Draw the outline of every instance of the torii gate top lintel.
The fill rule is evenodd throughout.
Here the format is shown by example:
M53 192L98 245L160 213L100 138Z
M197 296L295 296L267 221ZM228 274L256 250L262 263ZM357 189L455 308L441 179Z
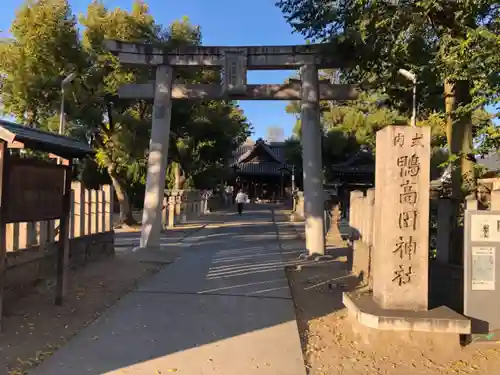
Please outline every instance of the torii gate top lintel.
M121 63L135 65L167 65L181 67L192 67L196 66L213 67L221 67L225 65L226 56L230 55L245 60L245 65L248 70L295 70L306 64L313 64L320 68L340 68L347 65L336 57L326 53L326 44L291 45L277 46L196 46L170 50L158 48L151 44L108 40L105 45L109 51L119 56Z

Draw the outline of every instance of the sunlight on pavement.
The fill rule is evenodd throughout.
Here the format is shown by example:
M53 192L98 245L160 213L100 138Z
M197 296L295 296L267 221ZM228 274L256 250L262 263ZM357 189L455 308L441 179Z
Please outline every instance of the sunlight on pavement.
M180 374L233 375L240 373L242 368L246 369L244 375L262 374L291 375L302 373L296 369L304 369L301 357L288 356L289 351L296 352L295 342L296 338L285 339L294 331L295 319L274 326L246 333L226 339L218 340L216 333L212 332L213 339L218 341L170 354L153 358L149 360L105 373L105 375L132 374L149 375L176 373ZM282 337L279 349L274 346L276 337ZM275 364L282 371L273 371ZM252 346L252 351L247 349Z

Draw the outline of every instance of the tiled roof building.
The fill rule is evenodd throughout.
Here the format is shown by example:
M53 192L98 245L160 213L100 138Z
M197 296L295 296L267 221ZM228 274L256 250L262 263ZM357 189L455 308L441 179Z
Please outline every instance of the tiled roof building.
M290 182L291 178L290 173L292 167L286 163L285 156L284 142L276 143L267 143L261 139L253 143L247 141L246 143L234 151L229 164L235 171L235 179L233 183L236 187L245 189L251 197L272 199L286 195L285 190L285 186L290 186Z
M262 140L259 139L253 144L246 143L233 152L233 156L229 164L231 166L236 166L239 174L257 174L279 176L284 167L291 170L291 165L286 164L285 155L284 142L274 143L268 144ZM286 169L284 173L288 173Z
M229 166L234 169L235 177L233 184L243 188L252 196L268 196L274 194L278 196L288 195L291 191L292 184L291 172L295 171L296 187L301 188L301 165L293 166L287 162L285 152L285 142L268 143L260 139L254 142L248 141L233 152L232 157L229 161ZM333 181L327 181L325 188L332 184L347 192L355 188L361 187L365 188L374 185L374 156L370 151L362 150L353 155L346 155L345 160L337 164L325 166L326 175Z

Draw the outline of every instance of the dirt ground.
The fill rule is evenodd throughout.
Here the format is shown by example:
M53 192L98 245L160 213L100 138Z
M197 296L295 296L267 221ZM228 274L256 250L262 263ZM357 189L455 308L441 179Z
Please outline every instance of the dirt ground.
M54 283L48 282L39 286L23 298L5 305L0 338L0 375L16 375L25 374L27 370L40 362L80 330L94 320L105 310L129 291L142 279L158 271L161 265L150 263L142 263L129 259L123 255L118 254L113 258L94 262L89 264L84 268L75 269L70 275L68 297L63 306L54 306Z
M380 331L361 326L350 317L342 303L342 292L356 288L358 281L349 275L345 257L341 255L333 261L316 266L288 267L287 272L292 291L304 354L304 358L309 375L338 375L381 374L400 375L435 374L461 374L500 375L500 344L473 344L466 347L460 346L458 335L430 335L426 333L401 333ZM345 249L340 248L331 252L345 253Z

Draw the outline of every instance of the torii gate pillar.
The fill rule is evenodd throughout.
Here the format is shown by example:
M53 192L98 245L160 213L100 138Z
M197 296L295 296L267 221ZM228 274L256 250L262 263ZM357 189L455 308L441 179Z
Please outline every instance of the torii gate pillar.
M162 205L164 195L170 132L171 114L171 105L172 101L171 96L173 76L173 69L171 66L161 65L156 67L156 77L154 97L153 117L148 162L147 176L140 243L139 248L160 248L161 218Z
M308 64L301 67L300 73L301 77L301 122L303 169L304 203L306 249L309 254L325 254L324 214L324 199L322 161L322 138L320 124L319 99L319 90L318 71L316 65L312 64Z

